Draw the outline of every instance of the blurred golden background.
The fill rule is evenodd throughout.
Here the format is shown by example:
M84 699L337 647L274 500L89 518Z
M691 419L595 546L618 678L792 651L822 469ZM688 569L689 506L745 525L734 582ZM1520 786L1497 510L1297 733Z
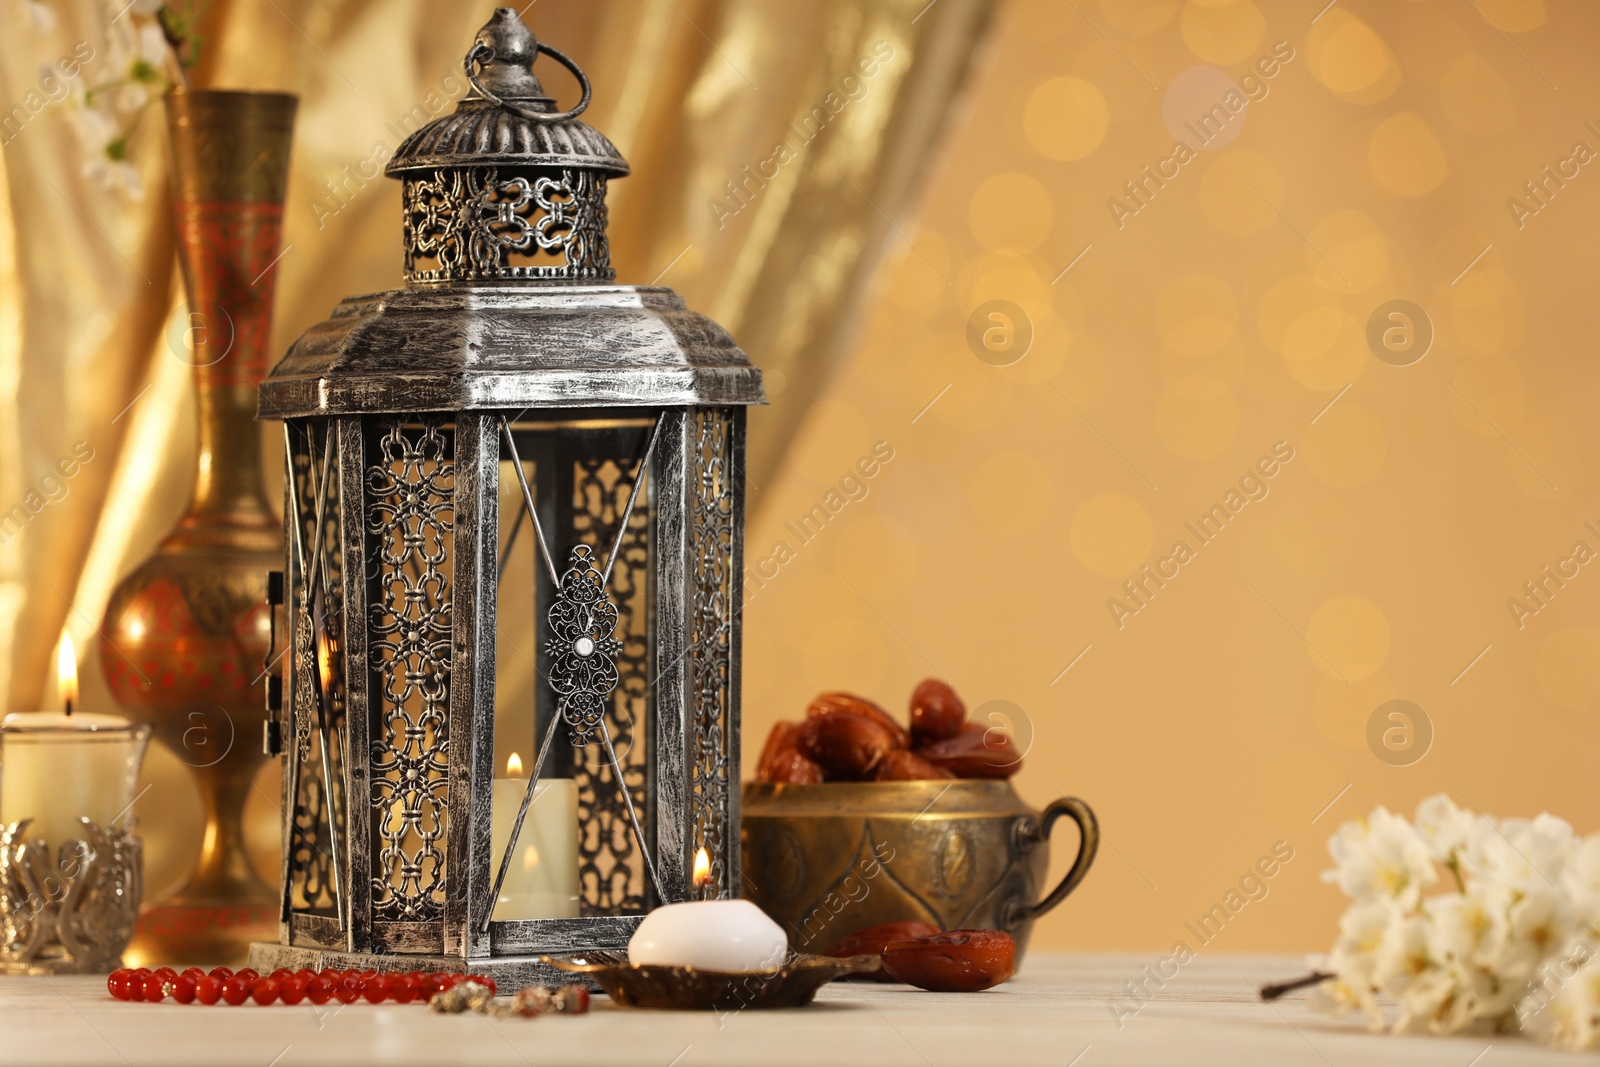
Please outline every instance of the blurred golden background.
M591 116L635 166L612 194L612 239L622 280L668 284L725 324L764 369L773 406L753 413L744 685L746 767L775 720L798 717L818 689L855 689L899 711L919 678L940 674L1029 749L1017 786L1036 805L1070 792L1096 805L1107 845L1083 889L1037 927L1035 945L1165 950L1281 841L1294 856L1212 944L1219 951L1324 947L1342 901L1317 879L1335 826L1380 803L1406 812L1433 791L1498 815L1563 814L1583 832L1600 827L1591 770L1600 682L1595 474L1589 293L1600 192L1587 188L1600 137L1597 10L1576 1L1257 0L897 1L778 5L749 0L538 1L529 24L586 66L598 90ZM19 499L80 439L96 452L64 493L0 551L0 690L10 711L52 705L51 651L64 626L88 648L107 592L182 509L192 459L186 369L162 339L175 307L159 142L139 146L146 200L121 204L85 182L69 125L47 110L7 141L0 183L0 502ZM386 180L351 181L391 124L442 83L487 8L396 1L214 5L204 66L218 84L302 94L275 331L279 351L341 295L391 286L399 279L399 196ZM782 177L741 204L725 188L881 42L893 53ZM142 817L151 839L151 890L181 879L197 827L181 762L153 753ZM55 28L6 34L0 101L22 100L48 64L106 19L97 3L58 4ZM276 768L267 768L254 810L261 870L275 871ZM87 663L84 706L108 699Z

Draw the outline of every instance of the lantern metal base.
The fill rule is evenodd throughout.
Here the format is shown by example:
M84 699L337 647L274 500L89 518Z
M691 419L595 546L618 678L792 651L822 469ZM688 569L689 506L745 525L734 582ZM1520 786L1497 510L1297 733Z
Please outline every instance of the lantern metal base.
M121 966L121 956L133 933L141 894L142 850L140 839L127 827L102 827L84 817L81 837L57 843L28 837L29 819L0 826L0 975L104 974Z
M508 995L525 986L535 984L554 986L573 984L576 976L542 962L539 955L490 957L468 960L453 956L435 956L353 953L332 949L283 945L269 942L253 942L250 947L249 966L264 975L279 968L295 970L302 968L316 969L373 970L387 973L418 971L479 974L493 979L501 995ZM587 983L592 990L600 988L592 980Z

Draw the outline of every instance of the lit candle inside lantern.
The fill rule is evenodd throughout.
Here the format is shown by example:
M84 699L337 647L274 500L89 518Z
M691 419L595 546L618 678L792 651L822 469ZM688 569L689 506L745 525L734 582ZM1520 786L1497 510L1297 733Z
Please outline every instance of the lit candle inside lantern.
M141 756L150 732L148 726L134 726L121 716L74 712L78 690L75 651L70 637L64 633L58 655L58 684L65 710L61 713L11 713L0 719L0 819L8 823L28 819L27 839L44 839L57 848L65 840L84 838L80 818L85 817L106 828L128 813Z
M573 779L542 779L538 784L492 916L499 920L572 917L579 916L577 787ZM493 784L493 813L491 838L492 872L496 874L527 787L520 756L514 752L508 758L505 778L496 778Z
M331 705L331 644L325 633L319 632L316 641L316 652L320 693L323 704L323 715L326 716Z
M701 970L737 973L771 972L781 967L787 955L787 940L781 927L749 900L734 899L726 900L700 900L662 905L645 917L629 941L629 963L689 967ZM709 857L702 847L695 858L694 881L697 893L705 890L710 880Z

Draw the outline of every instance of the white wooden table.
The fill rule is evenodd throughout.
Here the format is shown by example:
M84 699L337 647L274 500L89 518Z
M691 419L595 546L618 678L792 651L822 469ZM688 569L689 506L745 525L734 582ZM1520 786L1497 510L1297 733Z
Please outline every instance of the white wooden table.
M833 984L808 1009L736 1014L648 1012L615 1008L601 996L588 1016L517 1019L433 1015L414 1005L214 1007L118 1003L107 996L101 978L0 978L0 1064L242 1065L272 1067L321 1064L625 1065L683 1067L696 1065L837 1064L919 1067L977 1064L1109 1067L1113 1065L1323 1067L1570 1065L1593 1062L1593 1057L1549 1051L1519 1037L1491 1035L1457 1038L1372 1036L1355 1020L1315 1016L1297 995L1269 1006L1255 997L1255 984L1301 974L1301 961L1286 957L1200 956L1119 1029L1107 1002L1157 956L1033 954L1017 980L982 994L930 994L895 984Z

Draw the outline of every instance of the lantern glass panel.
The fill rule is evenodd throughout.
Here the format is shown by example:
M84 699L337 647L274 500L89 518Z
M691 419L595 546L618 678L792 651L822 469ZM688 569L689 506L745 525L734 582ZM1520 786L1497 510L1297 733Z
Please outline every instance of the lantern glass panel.
M491 879L497 878L528 781L538 768L539 782L496 901L495 920L643 913L656 900L648 865L632 825L636 816L648 850L654 847L650 749L654 726L651 675L654 600L653 573L654 508L648 471L642 463L657 422L652 412L613 416L524 417L508 424L516 450L501 437L498 490L498 566ZM574 567L604 577L604 597L616 612L561 608L558 582ZM594 709L588 743L575 746L573 727L584 704ZM537 527L529 520L523 482L539 516ZM552 739L541 765L540 749L546 736ZM611 752L621 770L621 791Z

